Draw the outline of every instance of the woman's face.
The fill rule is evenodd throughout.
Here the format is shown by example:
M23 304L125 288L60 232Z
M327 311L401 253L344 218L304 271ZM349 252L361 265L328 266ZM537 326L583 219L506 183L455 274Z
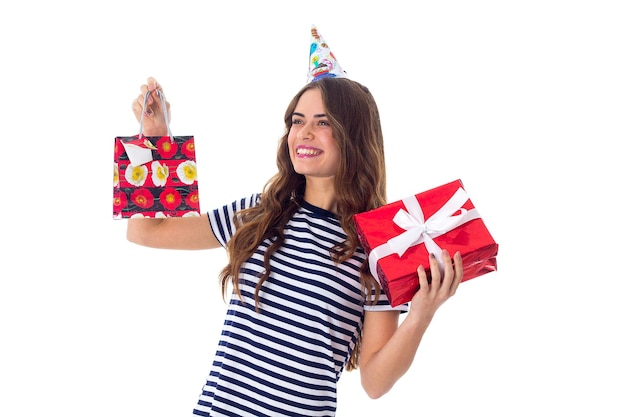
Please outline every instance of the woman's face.
M321 91L315 87L306 91L300 98L292 115L292 125L288 135L288 144L291 161L296 172L310 178L333 178L340 162L340 153L332 133L332 129L324 107Z

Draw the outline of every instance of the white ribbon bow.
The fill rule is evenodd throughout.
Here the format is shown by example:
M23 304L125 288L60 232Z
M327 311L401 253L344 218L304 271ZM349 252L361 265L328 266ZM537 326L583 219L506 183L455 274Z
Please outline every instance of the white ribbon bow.
M458 188L454 195L435 213L426 221L423 212L416 197L412 196L404 199L402 201L407 210L399 209L392 221L406 231L391 239L385 243L373 249L369 255L369 264L372 275L380 282L377 270L377 264L380 259L395 253L401 258L408 248L424 243L428 252L434 254L441 268L443 268L442 249L432 240L469 221L481 217L476 209L468 210L462 207L469 198L463 188ZM455 215L457 211L461 212Z

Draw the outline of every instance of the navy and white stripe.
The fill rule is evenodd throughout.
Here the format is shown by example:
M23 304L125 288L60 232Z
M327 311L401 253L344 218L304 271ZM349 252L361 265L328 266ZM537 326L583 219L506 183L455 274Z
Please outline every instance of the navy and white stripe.
M271 272L260 293L261 309L258 314L255 310L254 290L259 276L264 270L263 255L270 241L263 242L253 256L243 265L239 284L244 303L234 294L231 299L213 365L194 412L197 416L272 416L334 416L336 408L336 384L350 355L361 327L364 309L381 310L392 309L384 293L376 306L367 306L361 292L359 269L366 257L361 249L349 260L341 264L334 264L329 254L331 247L347 238L336 216L304 202L285 227L285 242L270 260ZM224 247L235 232L232 217L235 212L258 203L258 193L208 213L213 232Z

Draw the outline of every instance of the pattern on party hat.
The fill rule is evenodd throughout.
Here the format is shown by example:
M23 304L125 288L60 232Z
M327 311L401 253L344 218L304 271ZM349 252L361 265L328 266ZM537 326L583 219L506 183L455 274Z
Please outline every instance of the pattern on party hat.
M347 77L347 73L341 67L325 41L315 26L316 25L312 25L311 32L311 42L310 49L309 70L307 83L326 77Z

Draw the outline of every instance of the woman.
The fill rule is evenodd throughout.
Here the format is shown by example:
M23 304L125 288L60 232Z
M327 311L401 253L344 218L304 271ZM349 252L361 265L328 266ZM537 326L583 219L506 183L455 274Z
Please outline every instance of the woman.
M444 250L444 268L431 256L431 281L421 265L416 271L421 287L409 304L392 308L379 285L370 273L353 224L353 215L386 204L386 186L383 138L376 102L366 87L346 78L325 77L307 84L294 96L285 113L285 133L280 141L277 158L278 171L261 192L209 212L207 216L163 219L129 219L127 237L131 242L155 248L186 249L208 249L225 246L230 260L220 275L224 296L232 289L228 311L213 366L194 412L203 416L334 416L336 408L336 384L343 370L360 369L362 386L372 399L387 393L411 365L423 335L438 308L455 292L463 276L461 254L454 254L454 263ZM162 88L150 77L132 107L137 118L144 112L144 136L158 136L167 134L163 111L155 93ZM143 110L143 98L149 90L150 96ZM399 326L400 312L408 312Z

